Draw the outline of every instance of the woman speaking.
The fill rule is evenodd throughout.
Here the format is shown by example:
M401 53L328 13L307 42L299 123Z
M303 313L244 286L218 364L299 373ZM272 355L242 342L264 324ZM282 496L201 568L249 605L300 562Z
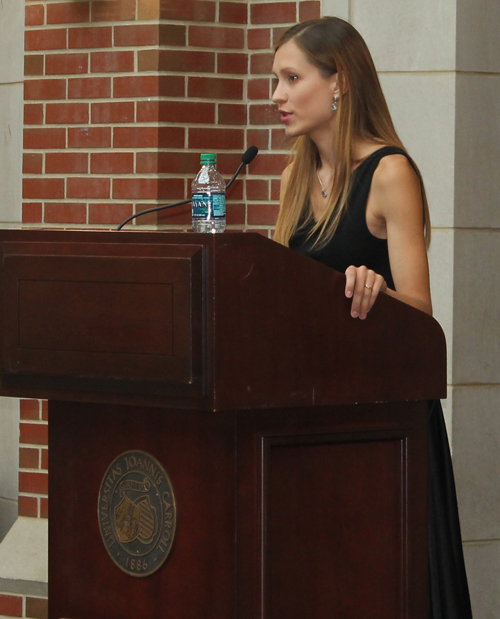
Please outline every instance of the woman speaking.
M288 138L295 138L290 162L281 178L280 207L274 240L346 274L345 295L351 299L350 312L353 319L366 320L379 294L387 294L427 313L432 314L427 255L430 233L429 213L423 182L419 171L396 134L371 56L360 34L347 22L332 16L297 24L283 35L276 49L273 68L277 81L273 96ZM445 426L440 402L431 402L429 409L429 566L432 619L468 619L472 617L463 556L452 466Z

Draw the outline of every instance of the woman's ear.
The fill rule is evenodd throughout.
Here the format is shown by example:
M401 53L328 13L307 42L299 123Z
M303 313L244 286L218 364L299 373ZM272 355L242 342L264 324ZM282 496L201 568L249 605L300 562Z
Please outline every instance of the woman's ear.
M338 72L331 76L330 81L331 79L330 86L333 96L339 96L345 94L348 90L348 85L347 80L344 75Z
M332 96L339 95L340 95L340 86L339 82L338 73L333 74L329 79L329 87L332 94Z

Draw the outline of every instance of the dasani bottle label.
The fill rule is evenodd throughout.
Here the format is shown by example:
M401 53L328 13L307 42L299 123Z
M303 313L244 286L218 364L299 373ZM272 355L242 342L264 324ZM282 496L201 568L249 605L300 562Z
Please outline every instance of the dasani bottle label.
M203 194L197 193L192 195L192 217L208 219L212 217L220 218L224 218L226 214L226 203L225 194L221 193Z

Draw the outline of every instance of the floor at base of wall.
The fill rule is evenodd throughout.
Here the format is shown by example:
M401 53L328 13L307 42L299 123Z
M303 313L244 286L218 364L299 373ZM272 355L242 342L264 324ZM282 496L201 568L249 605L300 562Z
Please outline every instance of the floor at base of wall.
M48 615L48 523L46 519L28 518L21 518L17 519L7 534L0 544L0 619L24 618L29 619L46 619Z

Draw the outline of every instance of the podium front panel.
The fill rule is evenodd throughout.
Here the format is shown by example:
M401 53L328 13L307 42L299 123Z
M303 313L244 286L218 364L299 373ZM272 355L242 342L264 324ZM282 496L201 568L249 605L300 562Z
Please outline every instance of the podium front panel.
M187 396L201 396L205 394L203 343L203 248L199 246L155 245L148 247L137 245L81 243L75 246L79 254L68 254L67 243L54 243L42 248L39 243L4 245L3 364L4 384L10 388L25 385L57 389L132 390L140 388L146 392Z

